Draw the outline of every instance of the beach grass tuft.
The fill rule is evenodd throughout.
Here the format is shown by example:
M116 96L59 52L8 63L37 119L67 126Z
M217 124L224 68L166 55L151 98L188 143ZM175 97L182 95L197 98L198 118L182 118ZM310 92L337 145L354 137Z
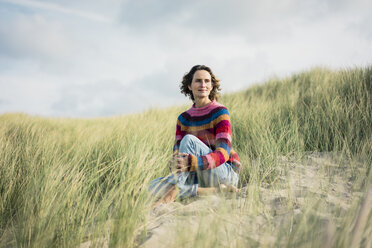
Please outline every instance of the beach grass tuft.
M244 91L223 95L220 101L229 109L232 124L233 146L239 154L243 167L239 186L245 190L239 197L219 202L213 210L184 210L178 219L185 218L172 229L178 232L167 240L171 246L184 247L270 247L275 246L298 247L349 247L353 246L370 247L372 234L371 194L372 132L372 66L335 70L316 68L284 78L274 78L263 84L251 87ZM190 106L185 105L162 109L151 109L137 114L91 119L48 118L17 113L0 114L0 247L132 247L145 245L149 238L148 231L152 210L147 188L151 179L168 174L167 162L172 153L177 116ZM180 209L197 203L177 202ZM309 178L314 178L305 186L301 184ZM320 184L315 191L312 184ZM301 177L300 181L293 181L297 177Z

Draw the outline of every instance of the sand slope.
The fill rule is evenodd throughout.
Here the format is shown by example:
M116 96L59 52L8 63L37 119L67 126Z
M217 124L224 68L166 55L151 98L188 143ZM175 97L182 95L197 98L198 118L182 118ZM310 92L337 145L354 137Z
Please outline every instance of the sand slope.
M218 195L197 198L188 202L176 202L156 207L148 217L146 227L141 230L138 235L138 246L143 247L208 247L271 246L278 244L292 246L292 245L309 246L320 244L324 247L336 245L339 241L336 234L344 230L345 218L349 218L347 214L351 207L357 208L363 204L362 198L365 198L364 210L365 219L358 233L354 219L349 221L354 225L349 228L357 232L354 236L359 235L357 242L361 241L364 247L371 247L372 242L368 235L372 233L372 228L367 226L371 218L371 208L370 197L365 197L366 193L358 191L360 187L357 175L366 175L365 167L361 166L361 162L353 161L327 153L310 153L300 160L283 157L279 159L282 170L276 182L271 185L266 185L252 182L245 186L240 194ZM369 192L372 192L371 184L369 186Z

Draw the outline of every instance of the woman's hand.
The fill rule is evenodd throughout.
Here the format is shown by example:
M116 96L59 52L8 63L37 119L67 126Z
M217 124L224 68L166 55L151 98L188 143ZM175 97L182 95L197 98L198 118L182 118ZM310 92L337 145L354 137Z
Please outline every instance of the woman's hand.
M181 172L188 171L188 154L184 153L181 153L177 155L176 160L176 168L178 169L177 172Z
M184 153L180 153L172 157L170 161L168 163L168 167L171 173L172 172L179 172L188 171L188 154Z
M177 159L176 161L177 156L176 154L176 156L172 156L171 160L168 162L168 167L171 173L175 172L177 169Z

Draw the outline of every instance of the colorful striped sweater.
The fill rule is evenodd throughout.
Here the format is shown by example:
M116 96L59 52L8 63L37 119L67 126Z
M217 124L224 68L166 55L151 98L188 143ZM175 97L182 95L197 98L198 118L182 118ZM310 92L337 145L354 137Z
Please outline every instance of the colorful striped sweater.
M177 122L175 143L173 150L174 155L178 154L179 146L181 141L186 134L191 134L197 137L205 144L214 151L204 156L199 156L189 155L189 167L190 171L196 171L197 169L206 170L217 167L226 162L230 163L233 169L238 173L240 173L241 165L238 155L232 147L231 128L229 113L226 107L215 101L213 101L209 104L201 108L197 108L193 105L190 109L179 115Z

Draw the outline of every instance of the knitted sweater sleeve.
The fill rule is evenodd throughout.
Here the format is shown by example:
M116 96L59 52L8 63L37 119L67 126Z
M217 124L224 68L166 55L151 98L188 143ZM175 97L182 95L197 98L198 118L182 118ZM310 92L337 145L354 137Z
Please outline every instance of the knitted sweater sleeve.
M190 171L196 171L197 169L206 170L215 168L228 161L230 156L230 151L232 147L231 132L231 126L230 122L229 113L227 109L223 109L217 117L213 120L215 131L215 150L208 154L203 156L199 156L189 155L189 161Z
M180 143L184 135L182 131L181 132L181 128L179 120L177 118L176 132L175 136L175 140L173 148L173 156L177 155L179 151L179 149Z

